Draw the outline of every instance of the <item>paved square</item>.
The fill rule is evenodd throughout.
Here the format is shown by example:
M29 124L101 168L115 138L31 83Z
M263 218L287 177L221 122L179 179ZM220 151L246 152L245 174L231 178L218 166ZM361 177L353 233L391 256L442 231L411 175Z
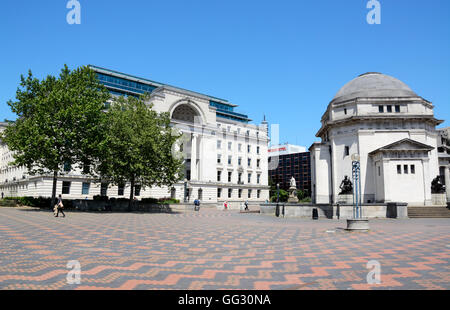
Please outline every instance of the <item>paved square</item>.
M94 213L66 212L67 218L53 218L52 213L28 208L0 208L0 289L225 289L450 289L450 219L371 220L371 232L344 232L345 221L328 220L282 219L256 214L241 214L235 211L221 211L202 208L199 213L191 212L174 214ZM67 285L67 262L77 259L81 265L81 285ZM367 284L368 260L377 260L381 266L381 284Z

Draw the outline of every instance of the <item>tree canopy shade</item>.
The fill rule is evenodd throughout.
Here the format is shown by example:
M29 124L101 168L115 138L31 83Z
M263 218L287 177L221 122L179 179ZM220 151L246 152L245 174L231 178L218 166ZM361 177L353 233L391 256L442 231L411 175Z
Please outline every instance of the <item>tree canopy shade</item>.
M104 104L110 99L110 95L106 88L98 82L95 72L86 66L78 68L72 71L65 65L58 78L49 76L42 80L34 78L30 70L27 77L21 76L21 82L16 94L17 101L9 101L8 104L13 112L18 116L16 121L10 123L2 134L1 138L13 152L14 160L12 164L26 167L31 175L53 173L53 182L52 205L56 195L56 185L58 173L64 164L89 167L97 154L97 146L102 140L101 132L104 115Z
M148 96L144 95L138 98L132 96L126 97L115 97L106 113L103 131L105 139L99 146L99 161L96 167L96 171L103 181L118 185L130 183L130 208L134 197L134 189L137 184L143 187L159 186L171 186L182 178L182 170L183 159L173 155L172 150L180 135L175 134L170 124L170 117L168 113L159 114L146 104Z

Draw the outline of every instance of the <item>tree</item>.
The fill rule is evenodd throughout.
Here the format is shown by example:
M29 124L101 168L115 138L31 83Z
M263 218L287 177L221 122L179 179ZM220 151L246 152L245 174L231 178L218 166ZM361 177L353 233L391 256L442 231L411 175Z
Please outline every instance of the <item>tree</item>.
M101 130L104 106L110 97L109 93L103 85L99 83L95 72L86 66L78 68L71 72L65 64L58 78L50 75L41 80L34 78L30 69L27 77L21 76L21 82L16 94L17 101L9 101L8 104L17 117L16 121L9 124L0 137L13 153L14 161L10 164L26 167L31 175L53 173L52 206L55 202L58 173L65 164L74 167L89 167L94 160L97 153L97 145L102 141Z
M100 178L116 185L123 185L130 182L130 194L129 209L131 209L136 183L142 187L163 186L171 186L183 177L181 172L183 159L172 155L172 147L181 135L174 134L170 122L170 117L168 113L158 113L152 110L152 106L145 103L149 96L144 96L137 98L132 96L126 97L121 96L115 98L106 114L103 131L104 139L99 148L100 154L96 170Z

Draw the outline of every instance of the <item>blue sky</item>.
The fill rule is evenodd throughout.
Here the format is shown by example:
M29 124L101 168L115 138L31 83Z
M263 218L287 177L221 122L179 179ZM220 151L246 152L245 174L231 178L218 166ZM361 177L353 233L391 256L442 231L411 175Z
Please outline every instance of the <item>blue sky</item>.
M238 112L246 113L256 122L260 122L265 114L269 122L280 124L280 141L307 146L318 139L314 136L320 126L320 118L330 100L343 85L360 74L371 71L382 72L402 80L421 96L435 104L435 117L447 121L439 127L450 126L450 0L381 0L381 25L369 25L366 21L368 0L322 1L305 0L279 1L251 0L162 0L158 1L148 0L81 0L81 25L67 25L67 0L16 1L1 1L0 10L0 119L15 119L5 102L14 98L20 75L31 69L37 77L57 74L65 63L72 68L82 65L92 64L219 97L238 105Z

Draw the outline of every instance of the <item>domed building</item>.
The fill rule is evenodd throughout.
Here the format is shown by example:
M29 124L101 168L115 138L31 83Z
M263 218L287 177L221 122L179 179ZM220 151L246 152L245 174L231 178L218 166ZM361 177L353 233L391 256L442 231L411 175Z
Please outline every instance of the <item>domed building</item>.
M361 203L372 203L402 202L411 205L433 205L431 182L439 173L437 150L437 132L435 127L443 122L434 117L432 103L419 96L404 83L396 78L379 73L371 72L360 75L342 87L329 104L321 120L322 125L316 135L322 140L310 146L311 158L312 194L314 203L338 203L342 198L340 186L345 176L352 180L352 155L358 154L360 159L360 173Z

